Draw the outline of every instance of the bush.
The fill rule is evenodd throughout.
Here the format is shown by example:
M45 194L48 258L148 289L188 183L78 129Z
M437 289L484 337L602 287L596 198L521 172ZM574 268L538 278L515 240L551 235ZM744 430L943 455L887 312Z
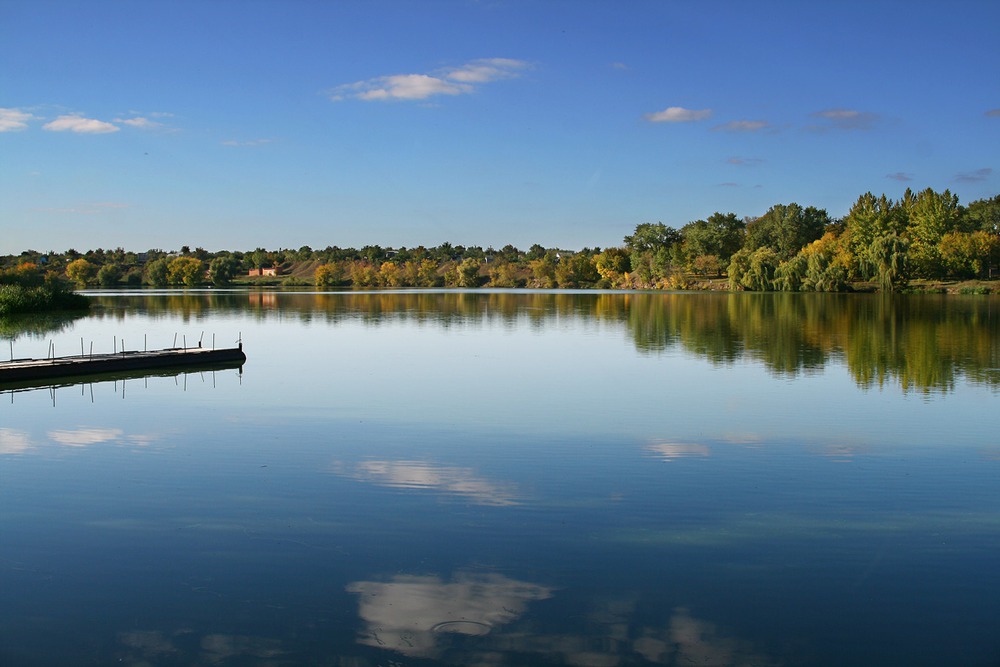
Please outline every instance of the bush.
M75 293L55 283L50 283L37 287L28 287L12 284L0 285L0 316L22 313L42 312L52 310L69 310L89 308L90 302L87 297Z

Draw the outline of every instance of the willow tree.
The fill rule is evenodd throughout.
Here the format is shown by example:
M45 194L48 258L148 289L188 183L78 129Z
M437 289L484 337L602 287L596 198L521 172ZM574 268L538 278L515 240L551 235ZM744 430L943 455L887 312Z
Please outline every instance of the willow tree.
M893 292L906 285L909 279L909 260L908 256L909 242L902 236L893 232L889 232L876 237L870 245L866 254L866 262L868 266L868 270L877 280L881 292Z
M905 231L907 219L903 208L883 194L876 198L870 191L859 197L845 219L846 233L846 245L853 258L853 269L860 278L868 280L876 278L881 259L873 253L873 244L880 238L893 236L901 237Z
M778 252L767 246L751 250L745 247L733 255L729 267L729 280L731 289L743 289L755 291L772 291L775 287L776 272L781 262Z

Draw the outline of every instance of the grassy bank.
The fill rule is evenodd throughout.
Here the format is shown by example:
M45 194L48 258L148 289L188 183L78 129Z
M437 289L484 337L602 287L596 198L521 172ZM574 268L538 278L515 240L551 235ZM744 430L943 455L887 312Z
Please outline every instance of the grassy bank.
M87 297L57 285L27 286L15 284L0 285L0 316L27 313L38 313L57 310L84 310L90 307L90 301Z

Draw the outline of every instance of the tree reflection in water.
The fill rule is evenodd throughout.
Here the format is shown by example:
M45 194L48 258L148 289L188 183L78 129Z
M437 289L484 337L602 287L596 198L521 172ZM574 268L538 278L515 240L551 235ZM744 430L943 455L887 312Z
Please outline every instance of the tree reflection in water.
M93 317L121 317L122 311L182 315L185 321L224 311L253 311L261 318L295 315L305 322L315 319L331 322L360 318L376 326L401 321L427 322L443 327L474 324L483 320L527 320L540 327L555 319L574 318L625 325L639 351L656 354L678 347L723 365L746 359L761 361L773 374L792 375L817 371L832 361L845 364L858 385L865 388L893 383L908 391L952 391L959 376L977 384L1000 385L1000 302L993 296L749 293L652 293L537 291L486 291L282 292L211 291L96 297L103 308L96 310Z

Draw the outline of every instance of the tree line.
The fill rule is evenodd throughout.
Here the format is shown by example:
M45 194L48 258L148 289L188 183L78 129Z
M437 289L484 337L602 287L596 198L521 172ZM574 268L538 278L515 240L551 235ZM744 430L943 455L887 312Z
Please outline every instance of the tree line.
M151 250L140 254L120 249L39 253L31 250L2 259L1 284L11 275L37 273L65 279L78 286L196 286L209 283L221 286L251 281L247 275L251 269L278 267L286 275L276 279L284 284L366 288L397 287L507 287L649 289L687 289L708 278L727 278L730 290L842 292L863 281L887 292L904 288L911 279L986 279L995 277L1000 259L1000 195L962 205L955 194L928 189L918 192L908 191L898 200L865 192L842 219L832 218L824 209L792 203L774 205L759 217L738 218L734 213L716 213L676 228L659 223L639 223L620 246L569 251L533 245L525 252L509 244L500 249L444 244L434 247L392 248L370 245L359 249L338 247L216 252L185 246L178 252Z

